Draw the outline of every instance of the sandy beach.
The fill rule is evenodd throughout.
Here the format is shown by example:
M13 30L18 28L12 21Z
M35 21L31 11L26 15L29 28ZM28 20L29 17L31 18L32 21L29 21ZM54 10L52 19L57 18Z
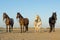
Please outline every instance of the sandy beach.
M41 29L41 31L40 32L36 32L35 33L34 28L29 28L29 31L24 33L20 33L20 29L14 29L11 33L7 33L4 28L3 31L1 28L0 33L0 40L60 40L60 29L56 28L56 31L54 32L49 33L49 30L47 29Z

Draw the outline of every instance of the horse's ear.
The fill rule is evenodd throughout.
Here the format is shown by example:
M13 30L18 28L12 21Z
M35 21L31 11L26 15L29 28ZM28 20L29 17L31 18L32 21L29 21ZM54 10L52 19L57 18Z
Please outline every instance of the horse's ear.
M56 14L56 12L53 12L53 14Z
M52 14L57 16L56 12L55 12Z
M20 12L17 12L17 14L20 14Z
M2 13L6 15L6 12Z
M55 14L56 16L56 11Z

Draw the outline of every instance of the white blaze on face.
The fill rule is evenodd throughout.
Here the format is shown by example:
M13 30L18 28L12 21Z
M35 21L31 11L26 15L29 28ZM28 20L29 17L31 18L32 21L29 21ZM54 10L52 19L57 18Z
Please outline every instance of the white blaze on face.
M8 27L8 33L9 31L9 25Z

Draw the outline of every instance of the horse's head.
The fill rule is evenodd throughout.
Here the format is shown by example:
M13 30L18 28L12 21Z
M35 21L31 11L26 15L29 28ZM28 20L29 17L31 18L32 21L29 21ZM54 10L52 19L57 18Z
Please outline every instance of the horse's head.
M7 18L7 15L4 11L3 16L3 20Z
M52 18L53 17L56 21L57 19L57 17L56 12L53 12Z
M36 17L36 20L39 20L40 18L38 14Z
M23 18L19 12L18 11L16 18Z
M36 20L38 20L39 16L40 15L36 15Z
M20 18L20 13L18 11L16 18Z

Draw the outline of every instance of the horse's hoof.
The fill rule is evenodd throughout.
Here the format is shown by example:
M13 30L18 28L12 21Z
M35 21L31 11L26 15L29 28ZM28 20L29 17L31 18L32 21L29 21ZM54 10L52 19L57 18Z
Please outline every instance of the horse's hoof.
M22 33L21 31L20 33Z
M25 32L26 31L22 32L25 33Z
M54 30L53 32L55 32Z
M50 34L52 31L49 31Z
M26 32L25 30L24 33Z
M6 32L8 32L7 30Z

